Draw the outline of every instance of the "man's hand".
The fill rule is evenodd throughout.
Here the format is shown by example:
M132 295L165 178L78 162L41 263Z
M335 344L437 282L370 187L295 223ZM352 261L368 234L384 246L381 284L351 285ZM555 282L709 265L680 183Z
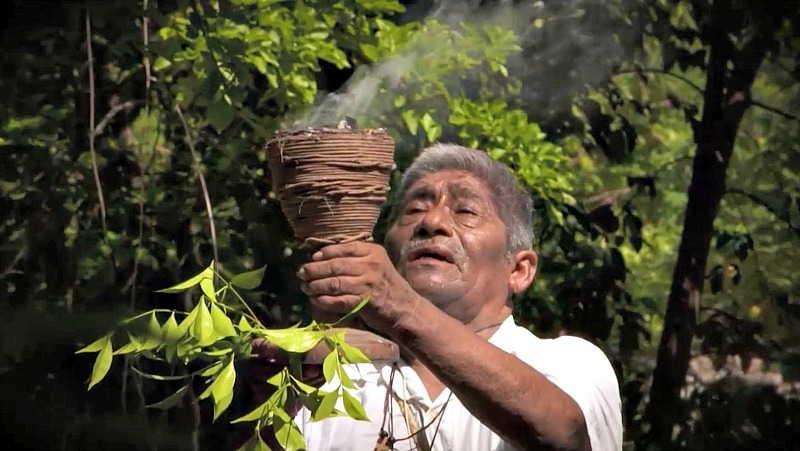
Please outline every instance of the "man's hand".
M391 335L392 329L401 318L413 311L420 298L396 270L383 247L376 244L361 242L353 242L326 246L312 256L312 261L302 266L298 273L302 283L302 289L317 308L343 315L354 309L366 296L370 295L370 302L361 312L361 316L368 325L380 331Z

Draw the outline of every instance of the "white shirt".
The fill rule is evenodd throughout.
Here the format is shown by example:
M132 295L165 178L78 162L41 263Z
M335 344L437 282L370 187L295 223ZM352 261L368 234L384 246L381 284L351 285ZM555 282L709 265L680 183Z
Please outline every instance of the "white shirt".
M622 430L621 403L617 378L608 358L598 347L579 337L564 336L554 339L540 339L526 329L517 325L510 315L488 341L496 346L517 357L537 370L574 399L584 414L593 451L609 451L622 449ZM514 449L490 429L478 421L446 387L436 399L431 400L419 377L408 365L401 361L393 379L392 415L387 417L387 427L391 420L394 438L401 439L411 434L398 399L405 401L416 418L416 424L411 427L412 432L430 423L425 433L433 451L501 451ZM357 387L351 394L362 403L370 421L357 421L347 417L337 417L311 422L309 411L304 408L294 417L305 438L308 451L373 451L380 432L388 387L392 372L391 364L370 364L346 365L345 370ZM414 439L395 442L393 449L400 451L417 449ZM337 409L345 411L340 399ZM323 389L328 390L334 387L326 384Z

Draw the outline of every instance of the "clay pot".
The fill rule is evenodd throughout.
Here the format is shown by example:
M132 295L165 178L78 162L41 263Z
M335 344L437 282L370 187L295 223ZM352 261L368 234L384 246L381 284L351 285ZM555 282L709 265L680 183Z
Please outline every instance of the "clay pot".
M278 131L267 145L267 154L273 189L277 194L283 211L294 232L296 238L308 247L319 247L329 244L358 240L372 240L372 232L389 189L389 178L394 165L394 141L384 130L354 130L347 128L318 128L293 131Z

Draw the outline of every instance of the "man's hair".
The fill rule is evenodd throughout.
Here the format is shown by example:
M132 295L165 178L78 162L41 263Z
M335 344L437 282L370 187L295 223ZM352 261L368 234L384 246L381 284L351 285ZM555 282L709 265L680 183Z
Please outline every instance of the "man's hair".
M482 151L453 144L435 144L421 151L403 175L397 195L397 201L404 204L409 188L425 176L439 171L452 170L469 172L483 183L492 195L492 201L501 219L506 227L506 247L509 254L531 248L534 237L533 228L533 203L531 197L521 186L508 168ZM390 220L392 223L397 217L399 208L404 206L396 204Z

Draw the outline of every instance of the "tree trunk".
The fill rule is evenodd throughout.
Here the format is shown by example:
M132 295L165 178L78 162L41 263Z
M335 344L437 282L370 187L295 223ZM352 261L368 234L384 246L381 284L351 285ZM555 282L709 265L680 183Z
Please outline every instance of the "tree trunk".
M724 12L716 15L717 38L711 43L707 71L702 120L695 128L694 135L697 146L681 238L665 314L663 332L661 336L646 415L651 427L651 439L663 444L672 440L674 427L680 419L682 407L680 393L684 384L691 354L691 346L705 278L705 272L715 220L722 197L726 190L726 172L733 152L736 135L743 116L750 103L750 91L756 75L765 57L770 32L768 23L758 27L759 37L740 50L735 50L727 37L730 30L725 23ZM733 70L728 69L729 60L733 62Z

